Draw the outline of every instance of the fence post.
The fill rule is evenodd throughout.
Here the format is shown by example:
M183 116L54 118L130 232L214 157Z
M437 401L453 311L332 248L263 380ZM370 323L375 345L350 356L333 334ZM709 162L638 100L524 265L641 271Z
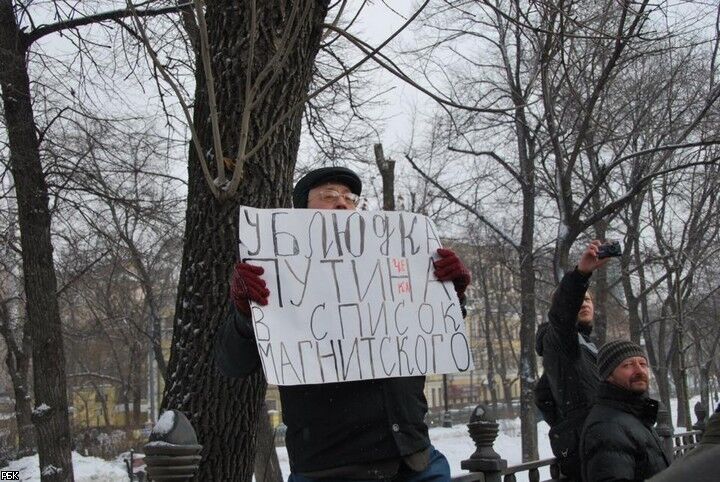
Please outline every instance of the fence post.
M657 417L657 423L655 428L658 435L661 437L665 454L669 461L673 461L674 457L673 429L670 423L670 414L662 402L659 402Z
M468 428L470 435L476 446L476 450L469 459L461 461L461 468L474 472L478 472L483 473L485 482L500 482L502 471L507 468L507 461L500 456L493 448L494 442L498 434L498 429L499 425L492 418L488 416L487 409L482 405L478 405L473 411L468 424Z
M200 453L202 446L198 444L197 436L190 422L182 412L175 410L168 410L159 418L150 435L149 441L144 447L146 468L149 478L154 481L175 480L191 480L198 470L201 457Z

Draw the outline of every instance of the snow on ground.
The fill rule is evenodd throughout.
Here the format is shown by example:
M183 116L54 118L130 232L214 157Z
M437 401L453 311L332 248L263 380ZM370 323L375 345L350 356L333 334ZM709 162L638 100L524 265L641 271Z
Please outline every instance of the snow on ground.
M476 449L464 425L456 425L450 428L434 427L428 431L433 445L445 455L449 461L452 477L468 473L460 468L462 460L467 459ZM107 461L94 457L85 457L73 452L73 463L76 482L100 481L105 482L124 482L128 480L122 460ZM521 463L520 418L499 420L499 433L493 448L507 461L509 466ZM20 481L40 481L40 474L38 456L36 455L10 462L10 466L2 470L20 470ZM548 439L549 426L542 421L538 426L539 459L552 457ZM287 477L289 473L289 465L286 447L278 447L277 451L283 475ZM549 470L541 469L541 480L549 479ZM527 481L527 472L517 475L518 482ZM672 398L671 411L675 419L677 402ZM699 395L690 400L690 409L699 399ZM683 431L681 427L674 431Z
M461 469L461 461L469 458L475 452L475 446L468 433L467 426L463 425L456 425L450 428L436 427L429 429L430 439L435 448L444 454L448 460L452 477L470 473ZM513 465L521 463L522 456L521 451L520 424L519 418L508 420L499 420L500 431L494 445L495 450L508 461L508 465ZM552 455L547 436L549 427L543 422L538 424L538 437L540 458L550 458ZM289 465L286 447L278 447L277 452L283 475L287 476L289 472ZM546 468L544 473L541 469L541 480L549 479L549 472ZM523 475L518 474L518 482L527 480L527 472Z
M474 444L468 433L466 425L456 425L450 428L436 427L430 428L429 433L432 444L445 455L449 462L452 477L470 473L461 469L461 461L469 458L475 450ZM493 447L497 453L508 462L508 466L520 464L522 460L520 422L519 418L499 420L500 431ZM544 421L537 424L538 436L539 458L544 459L553 457L548 438L549 427ZM282 473L286 478L289 473L289 466L287 452L285 447L278 447L277 451ZM542 468L540 472L540 480L550 479L549 468ZM671 413L674 421L677 413L677 401L673 398L671 402ZM517 482L527 482L527 472L517 475ZM690 404L691 411L700 396L691 397ZM676 427L675 432L684 431L683 427ZM694 411L692 417L695 421Z
M110 482L128 482L127 472L121 463L113 461L113 462L94 457L86 457L81 455L76 452L72 452L72 457L75 480L77 482L89 482L93 481ZM9 466L2 470L20 470L20 480L25 481L39 481L40 477L39 460L37 455L26 457L10 462Z

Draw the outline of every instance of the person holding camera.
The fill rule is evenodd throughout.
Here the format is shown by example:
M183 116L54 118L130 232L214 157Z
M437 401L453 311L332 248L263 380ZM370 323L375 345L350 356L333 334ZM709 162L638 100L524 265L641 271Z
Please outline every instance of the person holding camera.
M592 295L588 290L590 278L593 272L605 265L612 256L619 256L619 243L602 243L595 239L587 247L581 256L575 269L565 274L552 296L547 322L538 327L536 350L543 359L544 374L538 381L536 388L536 403L551 428L549 436L553 452L559 463L562 473L570 480L580 480L581 465L579 455L579 443L584 421L596 397L596 392L600 382L597 365L597 348L590 338L593 326L594 308Z

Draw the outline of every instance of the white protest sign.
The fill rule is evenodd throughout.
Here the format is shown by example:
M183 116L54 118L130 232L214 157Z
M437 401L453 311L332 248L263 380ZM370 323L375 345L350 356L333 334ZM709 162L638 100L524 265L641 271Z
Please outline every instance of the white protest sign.
M358 380L461 372L473 369L471 352L457 296L450 282L439 282L434 275L432 260L441 244L434 225L427 217L413 213L298 209L259 209L240 207L240 255L244 261L264 268L263 278L270 292L268 306L252 305L251 310L258 350L268 383L280 385L316 384Z

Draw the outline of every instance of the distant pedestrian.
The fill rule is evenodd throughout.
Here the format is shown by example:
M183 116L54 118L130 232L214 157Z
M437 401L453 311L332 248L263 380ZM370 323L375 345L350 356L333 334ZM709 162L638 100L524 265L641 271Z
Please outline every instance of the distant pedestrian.
M598 355L598 368L600 377L604 380L599 386L597 399L585 422L580 446L583 482L644 481L667 468L670 462L663 451L661 440L653 428L657 418L658 402L648 397L649 375L647 358L642 348L631 341L610 341L600 348Z

